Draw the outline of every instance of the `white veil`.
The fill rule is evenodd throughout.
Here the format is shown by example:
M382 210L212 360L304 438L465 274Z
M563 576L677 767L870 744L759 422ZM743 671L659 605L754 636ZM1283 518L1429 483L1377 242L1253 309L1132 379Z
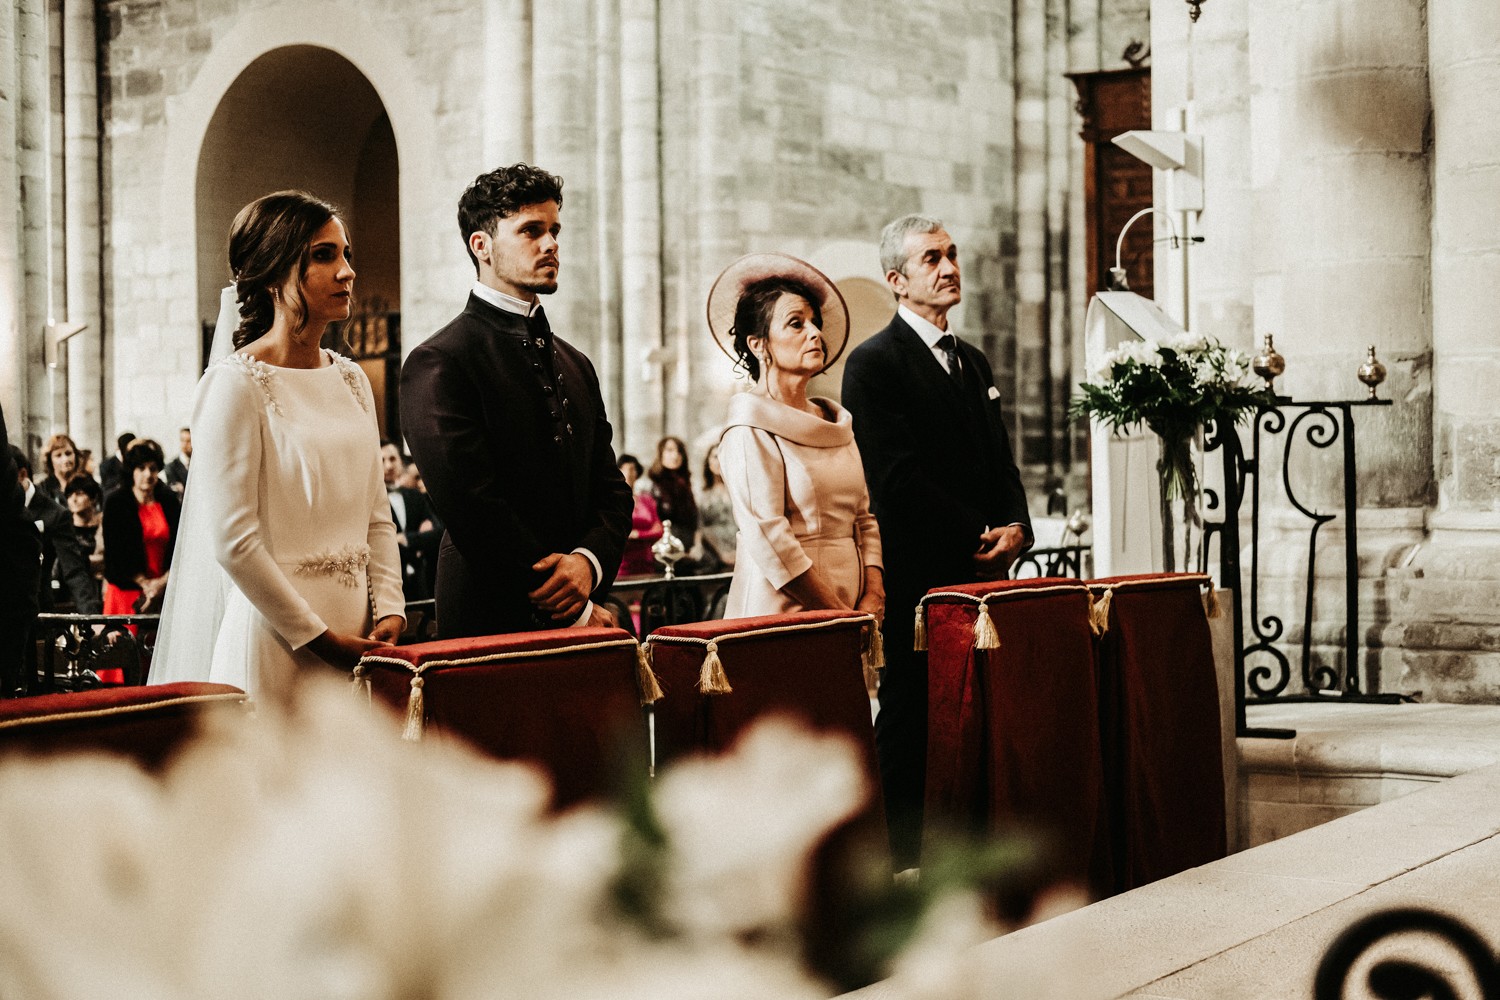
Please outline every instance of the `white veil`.
M215 556L213 525L204 505L193 503L195 483L202 483L190 474L183 500L164 605L148 679L151 684L209 680L212 657L231 583ZM232 338L240 320L235 285L224 287L207 364L211 366L233 352Z

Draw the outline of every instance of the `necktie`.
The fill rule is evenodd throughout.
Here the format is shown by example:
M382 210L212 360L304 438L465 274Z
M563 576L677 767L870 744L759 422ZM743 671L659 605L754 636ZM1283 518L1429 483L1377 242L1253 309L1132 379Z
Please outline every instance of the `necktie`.
M948 372L955 382L962 382L962 370L955 337L951 334L945 334L937 340L937 346L943 351L947 361Z

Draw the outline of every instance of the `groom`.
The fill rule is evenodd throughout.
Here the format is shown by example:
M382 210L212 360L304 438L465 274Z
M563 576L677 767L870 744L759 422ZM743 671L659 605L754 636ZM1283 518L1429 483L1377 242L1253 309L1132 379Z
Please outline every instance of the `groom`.
M1003 421L998 390L985 355L950 332L947 314L961 299L957 245L937 220L914 215L894 220L882 232L879 258L898 311L888 326L849 354L842 385L842 402L852 415L872 503L881 530L885 563L888 614L884 623L886 662L876 723L877 746L894 861L899 869L917 865L922 832L927 724L926 658L913 653L913 609L929 588L1003 576L1032 537L1026 500Z
M457 220L477 277L463 313L411 352L401 372L400 401L406 437L446 531L439 551L436 595L439 635L448 638L615 622L592 598L612 585L631 526L632 495L617 467L595 368L584 354L554 335L538 298L558 289L561 180L543 170L520 163L478 176L460 198Z

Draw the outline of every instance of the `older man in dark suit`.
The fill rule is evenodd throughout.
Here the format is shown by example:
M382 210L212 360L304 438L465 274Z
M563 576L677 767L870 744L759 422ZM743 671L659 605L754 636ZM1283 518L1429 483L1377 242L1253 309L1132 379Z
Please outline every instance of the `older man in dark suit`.
M459 199L459 226L478 278L462 314L410 353L401 373L401 407L407 439L446 531L439 555L436 609L440 636L455 637L612 622L610 615L592 601L612 584L631 525L632 496L616 464L598 378L588 357L553 334L538 297L557 290L562 180L538 168L518 163L480 176Z
M980 351L949 332L947 314L962 298L957 246L938 220L908 215L886 226L880 242L881 265L899 307L890 324L850 353L843 380L842 403L850 410L884 547L888 615L885 622L887 664L880 691L877 740L894 860L903 868L918 863L925 773L927 686L925 658L913 652L913 608L928 589L980 579L1001 578L1032 538L1027 504L1002 417L1001 402L988 361Z

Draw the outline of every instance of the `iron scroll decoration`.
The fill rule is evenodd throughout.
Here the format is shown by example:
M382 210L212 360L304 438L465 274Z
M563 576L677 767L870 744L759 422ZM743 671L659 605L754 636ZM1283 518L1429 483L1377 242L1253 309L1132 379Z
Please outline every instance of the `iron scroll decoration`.
M1421 934L1441 939L1464 960L1484 1000L1500 1000L1500 960L1473 928L1451 916L1425 908L1408 907L1375 912L1353 923L1334 940L1320 962L1314 977L1314 1000L1341 1000L1358 961L1377 944L1404 934ZM1376 960L1369 968L1365 985L1369 994L1379 1000L1455 1000L1462 995L1441 969L1410 957L1390 957Z

